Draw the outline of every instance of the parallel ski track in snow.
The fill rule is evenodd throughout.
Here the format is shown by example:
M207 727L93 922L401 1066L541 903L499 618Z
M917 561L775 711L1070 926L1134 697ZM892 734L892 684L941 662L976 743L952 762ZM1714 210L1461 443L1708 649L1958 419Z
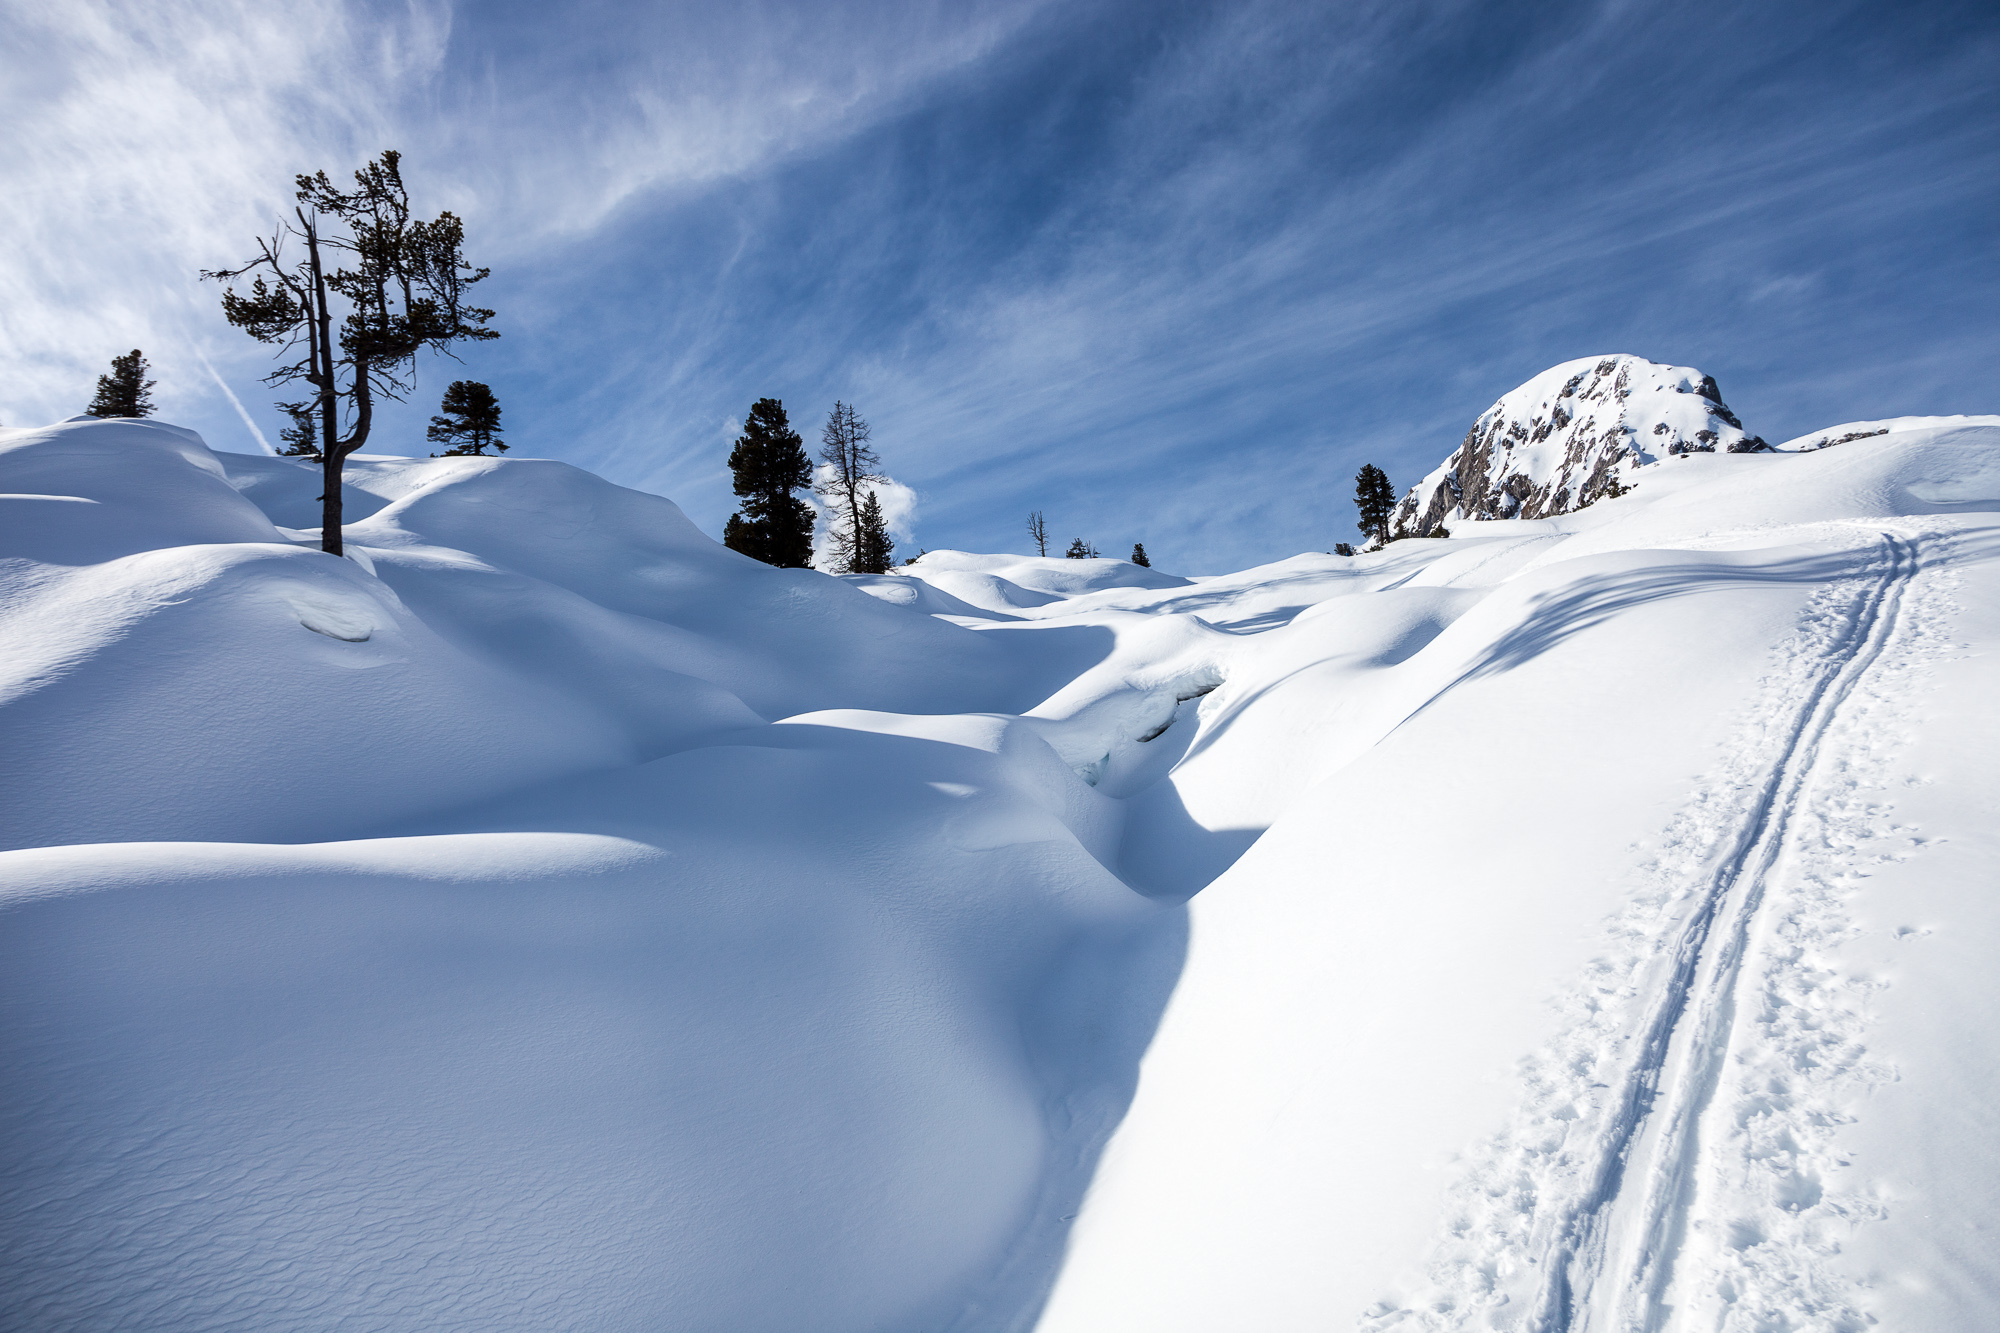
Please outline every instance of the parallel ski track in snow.
M1683 927L1666 984L1641 1030L1639 1049L1599 1144L1589 1189L1542 1260L1544 1287L1529 1327L1551 1333L1600 1327L1652 1332L1661 1326L1662 1303L1690 1203L1700 1115L1714 1098L1735 1012L1734 991L1756 914L1832 720L1892 639L1904 592L1919 566L1915 542L1884 533L1886 572L1865 591L1853 614L1853 627L1804 700L1733 845L1728 847ZM1651 1137L1653 1169L1634 1201L1626 1188L1626 1175L1655 1110L1662 1114ZM1611 1321L1600 1324L1590 1297L1608 1281Z
M1614 927L1613 955L1589 976L1571 1003L1572 1025L1533 1061L1522 1119L1463 1184L1433 1273L1440 1285L1416 1305L1379 1304L1362 1317L1363 1328L1518 1328L1534 1333L1661 1333L1672 1313L1665 1305L1687 1233L1704 1138L1702 1123L1724 1080L1737 1019L1737 991L1772 884L1784 880L1788 838L1812 803L1830 732L1898 635L1907 594L1920 567L1918 540L1878 529L1878 556L1816 597L1797 644L1722 771L1704 784L1669 835L1663 878Z

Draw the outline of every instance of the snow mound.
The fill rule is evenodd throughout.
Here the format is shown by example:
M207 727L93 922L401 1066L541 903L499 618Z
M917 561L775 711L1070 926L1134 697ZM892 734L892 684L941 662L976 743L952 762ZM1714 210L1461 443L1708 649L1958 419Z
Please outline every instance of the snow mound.
M941 552L879 578L771 569L718 546L669 502L539 459L357 459L348 560L315 549L317 470L294 460L229 458L160 423L86 420L0 440L0 1087L0 1327L612 1329L1008 1333L1368 1330L1979 1328L2000 1301L1995 1199L2000 1199L1999 844L2000 416L1858 422L1748 454L1693 371L1579 362L1508 410L1543 488L1581 440L1640 481L1614 501L1480 521L1442 540L1188 579L1124 564Z
M1124 561L1100 558L1082 559L989 555L943 550L930 552L905 569L905 576L913 576L964 602L984 610L1003 614L1048 605L1054 602L1116 589L1160 589L1189 586L1190 580Z
M281 527L316 531L320 527L322 474L319 464L300 458L216 453L214 457L229 482ZM343 475L343 519L348 524L360 521L424 483L435 472L430 460L359 454L346 459Z
M970 616L988 620L1013 618L1002 613L968 603L919 578L903 574L876 575L852 574L840 576L843 582L891 605L915 608L934 615Z
M212 543L286 543L286 539L257 507L236 493L217 460L192 432L147 422L87 417L41 429L16 429L0 434L0 558L26 558L58 566L86 566L149 550Z
M1691 453L1754 453L1770 448L1758 437L1747 435L1735 414L1723 402L1713 376L1625 354L1578 359L1546 370L1504 396L1478 418L1458 450L1406 494L1392 516L1397 536L1426 536L1449 521L1549 517L1580 508L1625 484L1634 469L1662 458Z
M348 836L394 817L476 802L506 788L656 756L714 731L829 706L1026 710L1072 671L1069 659L1023 662L1003 644L809 571L773 571L704 537L670 501L613 486L565 464L535 460L365 458L350 470L373 512L345 528L351 560L330 558L308 545L313 533L276 527L252 499L293 520L319 487L319 469L300 460L214 455L192 433L154 422L88 419L0 435L0 557L24 561L8 591L9 651L1 661L0 847L175 836L291 840ZM331 773L368 772L340 801L314 799ZM885 666L882 642L907 650Z

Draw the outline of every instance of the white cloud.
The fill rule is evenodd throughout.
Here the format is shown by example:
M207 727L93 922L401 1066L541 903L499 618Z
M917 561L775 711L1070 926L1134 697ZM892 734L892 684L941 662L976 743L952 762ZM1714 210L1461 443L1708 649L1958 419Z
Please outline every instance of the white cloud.
M626 202L653 191L694 189L750 173L857 133L899 109L913 94L986 57L1036 15L1047 0L987 0L983 3L902 0L880 5L661 6L623 9L567 49L553 30L532 52L495 50L487 82L466 90L450 124L458 155L493 164L478 182L486 203L513 216L508 232L524 243L591 232Z
M16 70L0 96L8 131L0 140L0 265L0 358L12 367L4 410L13 419L52 419L81 409L79 397L113 354L141 346L159 375L161 411L170 418L209 397L202 352L240 380L251 350L213 314L215 293L199 284L197 270L236 261L288 202L290 178L303 168L357 161L386 143L386 112L399 88L436 67L449 26L443 10L415 2L387 21L366 18L356 8L310 0L158 0L142 5L68 0L0 9L0 41Z
M161 414L223 434L222 448L248 445L200 361L204 354L256 412L270 395L251 388L268 367L266 352L223 324L197 270L237 261L289 206L294 174L322 168L337 177L387 146L404 151L420 210L450 207L466 217L480 263L545 260L548 238L585 236L622 205L647 192L698 188L856 132L900 107L911 93L983 57L1033 16L1046 0L903 0L873 10L798 4L523 8L514 15L431 0L379 5L362 0L0 0L0 43L10 66L0 89L0 181L0 364L0 420L51 420L77 412L111 356L141 346L158 373Z

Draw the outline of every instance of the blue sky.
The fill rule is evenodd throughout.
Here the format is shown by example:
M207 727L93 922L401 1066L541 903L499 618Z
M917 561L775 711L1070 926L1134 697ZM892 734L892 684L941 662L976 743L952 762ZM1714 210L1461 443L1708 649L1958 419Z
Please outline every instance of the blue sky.
M262 350L226 326L193 270L235 258L282 204L294 170L345 171L382 146L400 147L420 207L461 212L504 338L424 373L418 399L379 426L372 450L422 453L421 426L450 378L486 379L501 397L515 453L560 458L675 499L711 533L733 507L723 460L739 417L757 396L780 396L809 440L837 396L869 417L889 471L919 494L913 537L925 547L1020 551L1028 510L1116 555L1142 539L1161 565L1194 573L1243 566L1353 537L1352 473L1373 460L1403 486L1442 459L1491 400L1551 363L1621 350L1712 372L1748 427L1774 441L1848 419L2000 409L2000 16L1990 4L632 4L28 3L0 3L11 141L1 146L0 421L23 425L79 411L110 355L141 345L160 374L163 414L233 451L258 448L223 388L275 439Z

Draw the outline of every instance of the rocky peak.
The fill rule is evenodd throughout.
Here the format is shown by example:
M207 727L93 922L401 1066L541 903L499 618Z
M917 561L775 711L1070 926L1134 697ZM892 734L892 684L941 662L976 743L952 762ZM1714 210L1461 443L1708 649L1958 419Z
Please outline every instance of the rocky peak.
M1393 514L1395 536L1424 536L1448 521L1544 517L1573 511L1620 489L1633 470L1666 457L1689 452L1759 452L1770 448L1761 438L1746 434L1737 416L1723 403L1715 379L1694 369L1664 365L1626 354L1580 359L1550 368L1502 397L1476 421L1461 445L1442 465L1408 492Z

